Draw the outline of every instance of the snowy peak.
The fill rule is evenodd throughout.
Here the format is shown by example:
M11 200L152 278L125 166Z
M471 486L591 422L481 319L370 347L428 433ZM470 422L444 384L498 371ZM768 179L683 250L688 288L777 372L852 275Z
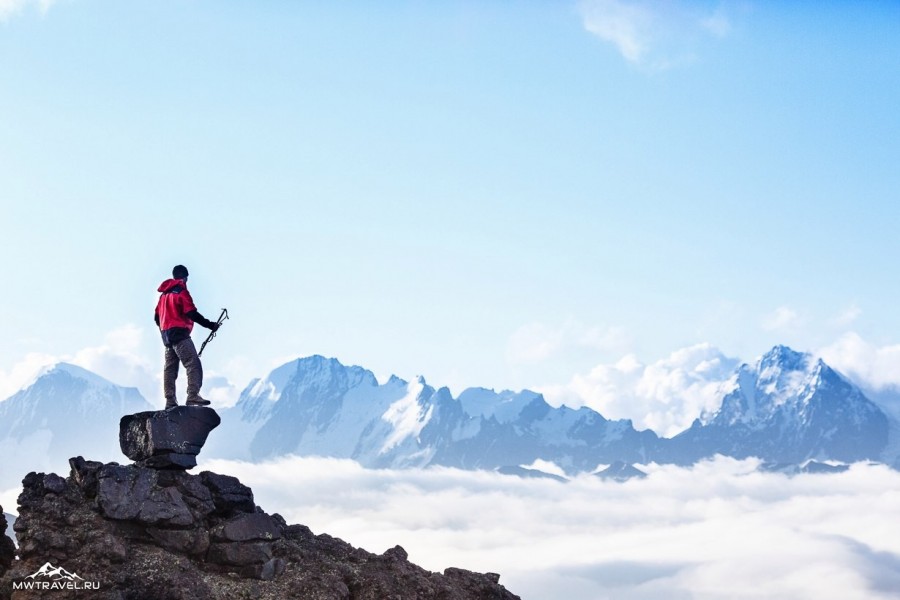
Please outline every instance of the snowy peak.
M888 422L886 415L855 386L821 360L807 353L796 352L785 346L777 346L764 355L752 366L742 365L726 386L720 409L698 421L687 431L675 437L673 447L691 460L716 453L739 457L755 456L777 462L798 462L811 459L833 459L847 461L878 458L887 444Z
M781 345L777 345L759 358L756 364L757 371L761 373L768 370L777 371L797 371L806 370L811 359L811 354L795 351L787 346Z
M97 390L107 390L121 389L136 390L136 388L129 388L121 387L94 373L76 365L64 362L60 362L42 368L29 383L22 388L21 393L35 387L68 386L77 381L80 385L84 385Z
M2 403L0 409L6 406L8 411L13 406L19 404L28 404L33 410L39 403L41 411L55 407L79 405L86 410L91 410L90 403L98 404L97 408L103 408L102 405L111 402L125 401L141 404L146 403L136 388L119 386L96 374L72 364L60 362L42 369L31 383Z
M83 455L104 460L115 460L121 457L117 436L119 420L123 415L154 409L135 388L120 387L97 375L75 365L60 363L42 370L30 384L0 404L0 452L10 462L29 466L30 470L40 471L59 468L66 465L69 457ZM15 471L0 472L0 487L10 487L17 482L9 480Z
M814 392L822 386L822 379L826 377L829 381L847 383L822 361L807 353L796 352L785 346L776 346L757 360L754 366L742 365L730 380L720 410L703 418L704 424L733 425L737 423L753 426L764 424L784 407L808 402Z
M309 387L327 388L331 386L352 387L363 384L374 386L378 385L374 374L367 370L357 366L345 366L334 358L328 358L318 355L294 360L295 370L291 383Z
M333 396L335 390L345 390L362 385L373 387L378 385L374 374L367 370L357 366L344 366L337 359L314 355L309 357L299 358L279 366L262 379L255 379L244 389L237 403L243 421L256 422L268 418L275 404L286 394L287 398L318 396ZM406 383L392 377L392 382L399 382Z

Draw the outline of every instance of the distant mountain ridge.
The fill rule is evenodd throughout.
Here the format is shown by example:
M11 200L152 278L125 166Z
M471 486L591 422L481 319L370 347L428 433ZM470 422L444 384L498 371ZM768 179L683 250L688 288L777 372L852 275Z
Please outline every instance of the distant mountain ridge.
M298 359L276 369L265 379L252 381L233 408L223 411L223 424L234 432L225 455L256 461L285 454L318 455L351 458L370 468L439 465L470 469L521 466L542 459L556 463L569 473L587 471L616 462L690 464L719 453L740 458L755 456L769 463L801 464L809 460L881 460L889 440L890 420L862 391L822 361L778 345L752 365L742 364L724 387L719 410L699 417L689 429L670 439L635 429L630 420L609 420L590 408L551 407L539 393L468 388L454 399L447 388L434 389L421 378L411 383L395 377L380 385L371 372L319 356Z
M212 440L208 446L211 453L257 461L285 454L318 455L351 458L368 467L404 467L438 465L474 469L533 463L537 458L552 461L571 471L591 470L600 462L621 457L632 462L650 459L658 450L659 438L652 432L637 432L629 420L610 421L588 408L551 407L541 395L529 391L496 393L482 388L470 388L454 399L446 387L434 389L422 377L411 383L395 377L380 385L372 373L358 367L345 367L335 359L313 355L277 368L268 378L251 382L233 408L221 411L225 434L216 437L231 440L226 448Z
M136 388L118 386L93 373L75 365L60 363L42 370L31 384L0 403L0 452L6 464L27 466L29 470L51 470L67 463L68 457L83 454L105 460L113 460L121 457L118 445L118 423L122 415L152 409ZM0 473L0 489L8 489L19 484L23 473L16 469L3 469Z
M370 468L399 468L437 465L469 469L501 469L510 474L538 460L551 461L568 473L590 472L614 463L670 463L686 465L717 454L743 458L755 456L770 464L801 464L808 461L896 460L885 453L899 428L862 391L822 361L778 345L753 364L740 365L722 389L722 401L717 411L699 416L690 428L672 438L662 438L650 430L637 431L630 420L609 420L590 408L553 407L539 394L527 390L518 392L468 388L454 398L447 387L433 388L421 377L410 383L395 376L380 384L372 372L358 366L345 366L335 359L315 355L288 362L246 386L235 406L219 410L223 423L208 440L203 456L260 461L290 454L350 458ZM31 444L55 458L103 451L103 459L118 458L117 429L120 415L153 408L132 388L122 388L76 366L58 365L39 376L33 384L0 404L0 450Z

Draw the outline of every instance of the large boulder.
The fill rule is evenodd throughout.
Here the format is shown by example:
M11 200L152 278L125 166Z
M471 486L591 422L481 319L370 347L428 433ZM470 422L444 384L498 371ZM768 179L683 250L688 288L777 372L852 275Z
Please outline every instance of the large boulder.
M170 469L187 470L197 465L196 458L205 443L210 431L220 424L220 417L212 408L179 406L168 410L142 412L122 417L120 421L120 446L123 453L140 466L158 469Z

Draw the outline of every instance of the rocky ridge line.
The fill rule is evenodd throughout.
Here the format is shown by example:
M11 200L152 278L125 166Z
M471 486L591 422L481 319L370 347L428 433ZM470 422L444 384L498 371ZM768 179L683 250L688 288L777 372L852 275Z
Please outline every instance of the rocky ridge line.
M0 535L0 598L15 600L59 598L60 591L13 590L13 583L25 581L49 562L100 587L65 592L66 597L105 600L192 600L275 599L342 600L424 599L447 600L489 599L508 600L519 598L499 584L499 575L449 568L439 575L408 562L406 553L399 545L378 556L325 534L315 535L304 525L288 525L279 514L268 515L254 503L252 491L233 477L206 471L193 475L181 470L161 470L134 465L104 464L79 457L70 459L71 473L65 478L53 473L29 473L24 480L15 529L19 544L19 561L11 561L11 539Z

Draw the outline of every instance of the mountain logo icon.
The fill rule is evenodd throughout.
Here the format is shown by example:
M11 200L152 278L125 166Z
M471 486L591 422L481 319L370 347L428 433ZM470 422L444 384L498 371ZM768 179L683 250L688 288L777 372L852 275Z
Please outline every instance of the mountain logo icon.
M55 567L49 562L47 562L34 573L25 577L28 579L42 579L52 581L84 581L84 579L75 573L70 572L62 567Z

